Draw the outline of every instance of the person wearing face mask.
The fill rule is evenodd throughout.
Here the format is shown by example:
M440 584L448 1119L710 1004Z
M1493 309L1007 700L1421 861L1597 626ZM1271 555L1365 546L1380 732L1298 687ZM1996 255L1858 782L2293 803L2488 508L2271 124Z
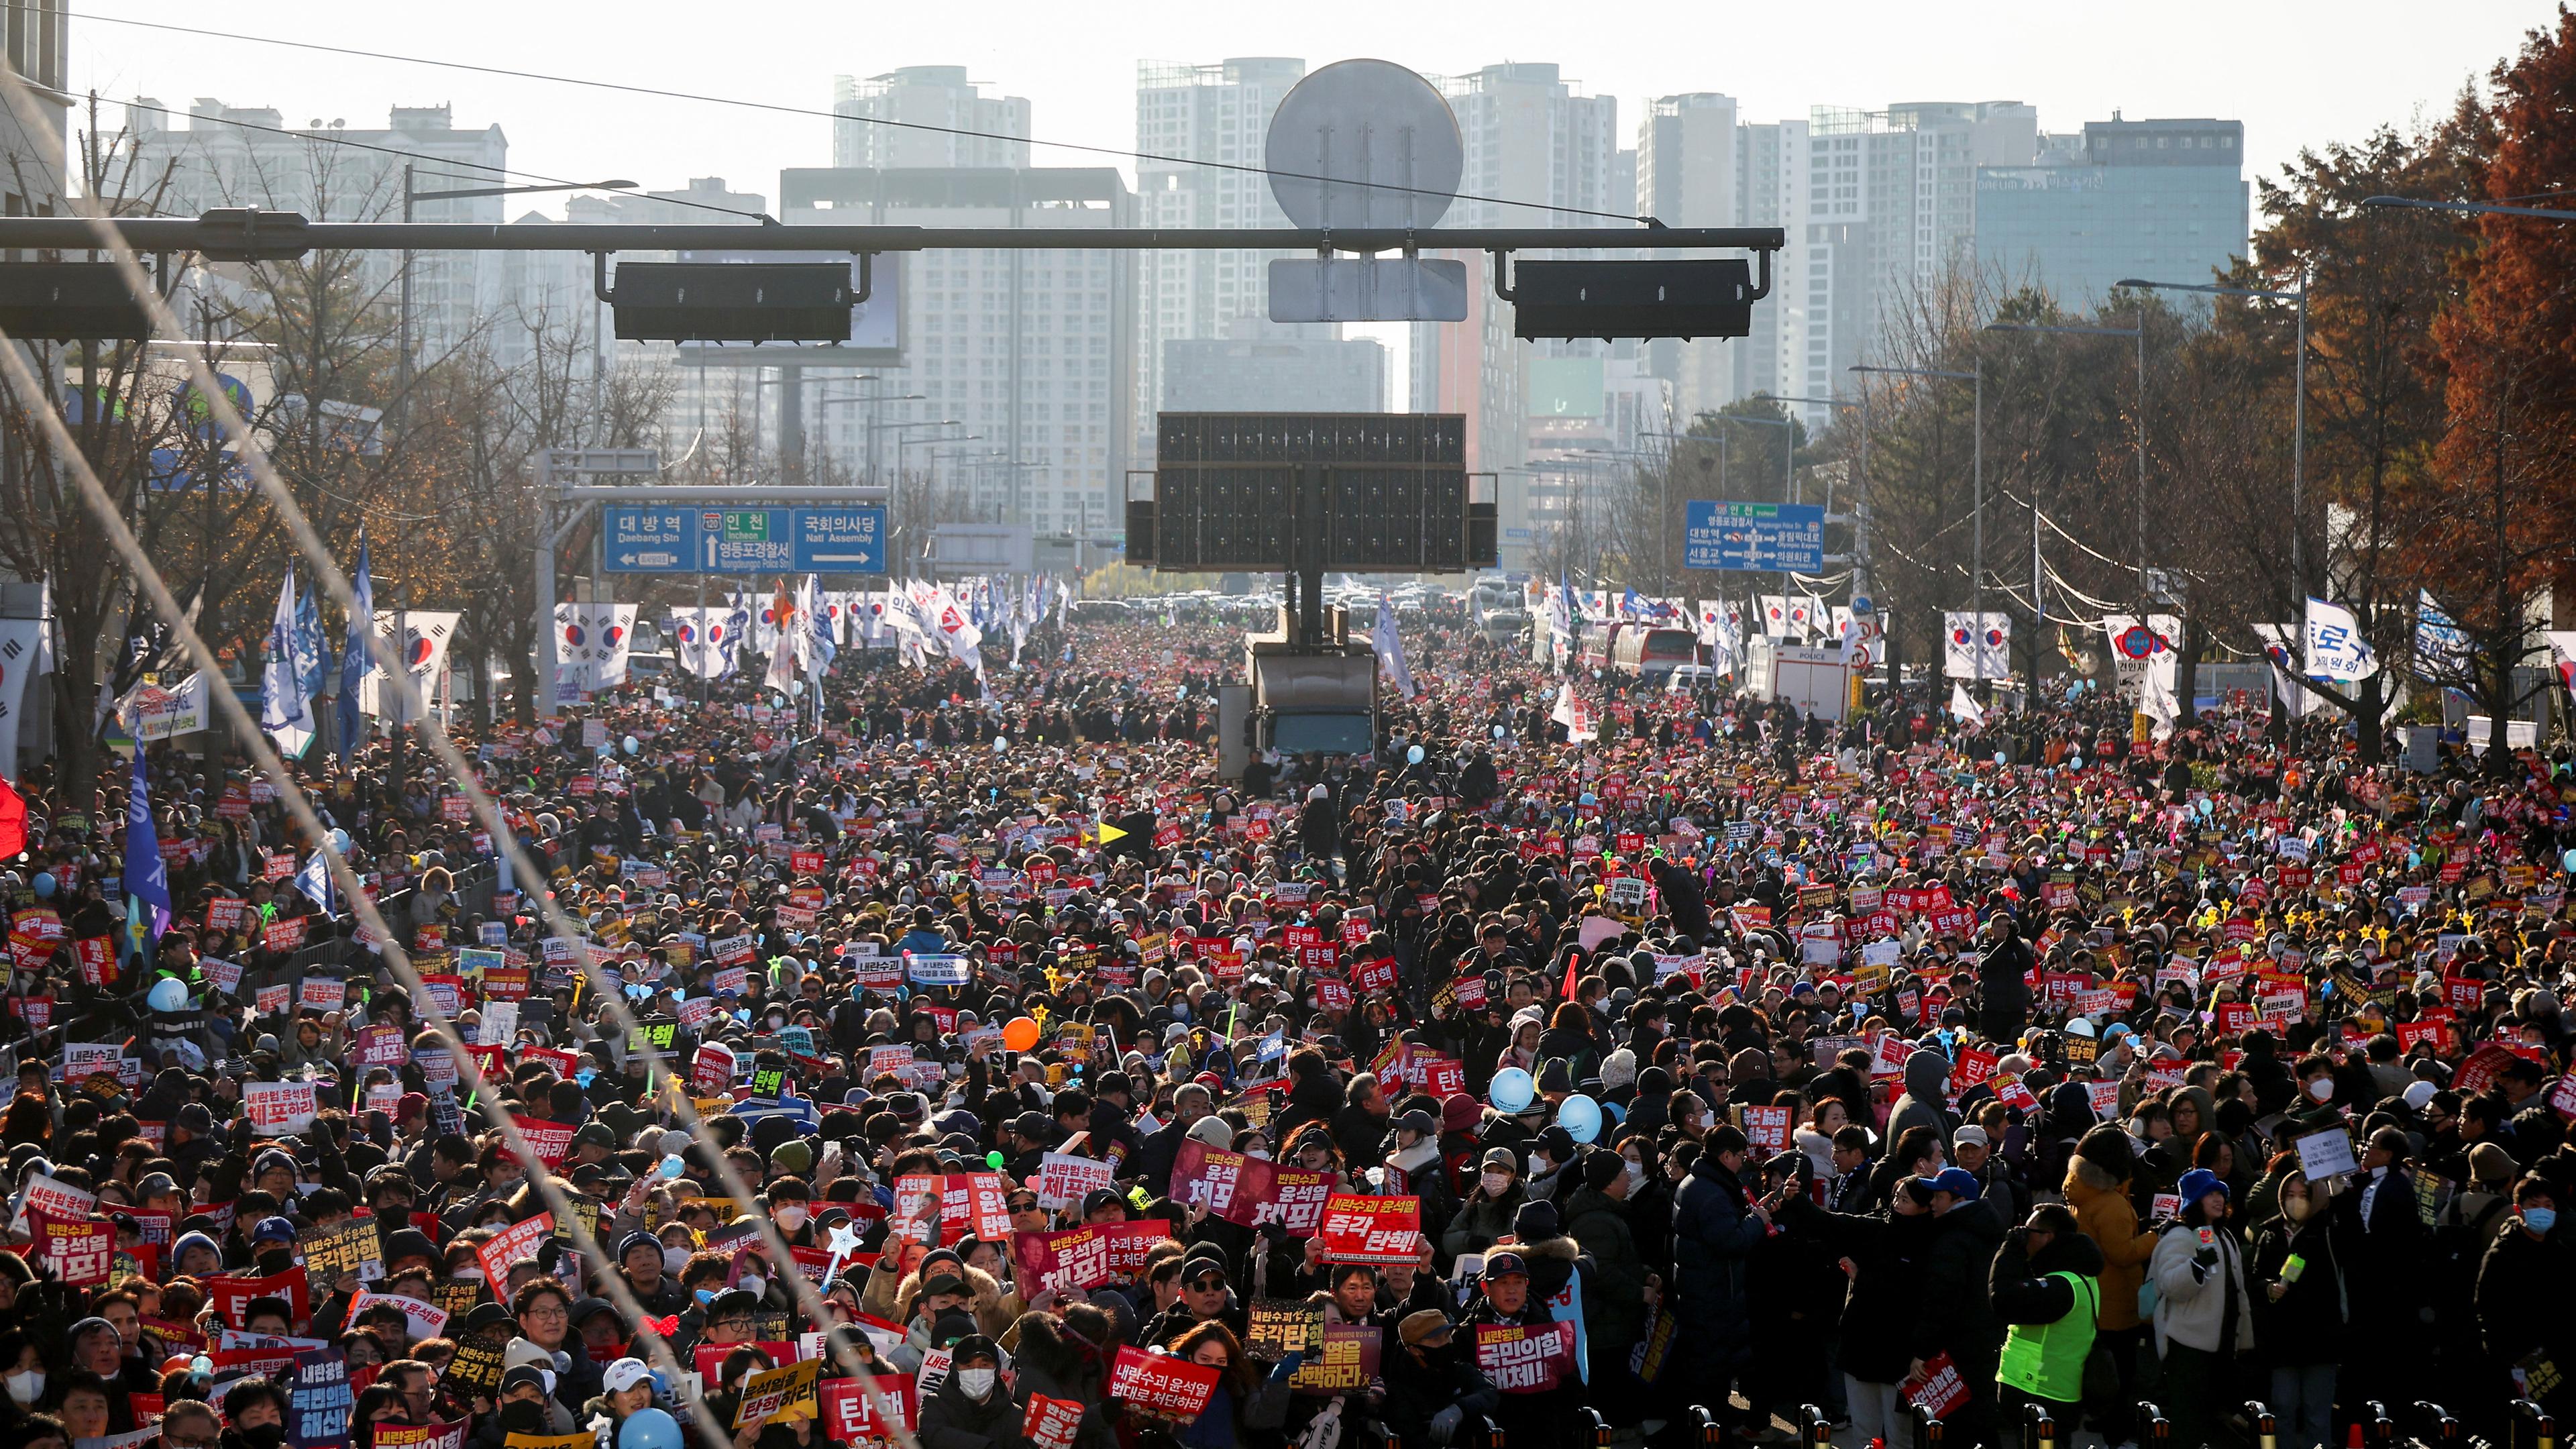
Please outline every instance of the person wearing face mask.
M1398 1345L1390 1346L1381 1359L1387 1397L1377 1412L1390 1431L1404 1442L1458 1443L1463 1425L1480 1422L1500 1409L1501 1396L1477 1365L1471 1349L1457 1342L1454 1325L1446 1315L1430 1308L1407 1313L1397 1324Z
M781 1235L791 1247L818 1247L810 1222L812 1210L810 1187L802 1178L787 1176L773 1181L768 1187L769 1215Z
M2560 1189L2546 1178L2526 1175L2514 1188L2514 1215L2487 1250L2478 1272L2475 1300L2476 1328L2489 1363L2489 1381L2498 1392L2513 1383L2516 1368L2542 1359L2556 1366L2576 1360L2576 1333L2571 1333L2564 1305L2575 1274L2565 1236L2556 1232ZM2542 1406L2554 1415L2566 1413L2575 1397L2561 1379L2561 1387L2541 1397Z
M917 1432L924 1449L980 1449L1015 1442L1020 1421L1019 1411L999 1382L999 1351L990 1338L977 1334L960 1339L952 1348L952 1369L947 1379L920 1405Z
M2351 1339L2345 1356L2347 1384L2379 1384L2418 1368L2416 1347L2427 1328L2423 1320L2425 1276L2432 1245L2431 1234L2416 1207L2416 1185L2406 1165L2411 1145L2403 1128L2383 1127L2369 1134L2359 1153L2360 1171L2336 1200L2332 1209L2350 1233L2356 1267L2375 1289L2354 1303Z
M1451 1219L1443 1235L1443 1247L1451 1257L1482 1252L1511 1230L1512 1219L1529 1196L1521 1180L1519 1162L1509 1148L1496 1147L1486 1150L1475 1191Z
M2321 1189L2294 1168L2279 1179L2277 1198L2279 1215L2265 1223L2254 1244L2249 1268L2256 1333L2270 1368L2270 1391L2265 1401L2281 1419L2283 1442L2301 1446L2330 1444L2337 1369L2344 1356L2355 1285L2347 1275L2350 1232L2330 1210L2332 1179Z
M279 1449L285 1441L286 1397L272 1381L253 1377L239 1382L224 1394L222 1407L227 1426L220 1439L220 1449ZM497 1446L501 1439L496 1431L492 1442Z

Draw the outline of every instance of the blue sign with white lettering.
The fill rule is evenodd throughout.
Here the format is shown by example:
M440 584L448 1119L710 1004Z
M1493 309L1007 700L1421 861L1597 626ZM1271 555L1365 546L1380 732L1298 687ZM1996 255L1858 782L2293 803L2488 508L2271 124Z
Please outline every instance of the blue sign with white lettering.
M1823 506L1735 501L1691 500L1686 505L1685 568L1703 570L1818 573L1823 569Z
M887 510L881 507L855 507L843 509L808 509L795 511L794 536L796 567L802 571L826 573L881 573L885 571L883 540Z
M885 508L876 506L830 509L663 507L615 507L603 510L602 567L608 573L884 573Z

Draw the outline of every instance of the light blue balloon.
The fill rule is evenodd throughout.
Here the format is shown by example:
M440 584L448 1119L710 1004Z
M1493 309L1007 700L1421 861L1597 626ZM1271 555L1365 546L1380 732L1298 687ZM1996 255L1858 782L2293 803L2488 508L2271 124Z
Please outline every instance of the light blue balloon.
M1415 764L1421 763L1426 755L1422 746L1416 744L1409 747L1407 754L1408 763Z
M668 1155L661 1162L659 1166L660 1175L666 1179L675 1179L683 1175L685 1168L684 1160L679 1155Z
M1999 766L2007 764L2007 757L2006 752L1999 750L1994 754L1994 763Z
M684 1437L680 1427L672 1415L660 1408L646 1408L629 1416L618 1429L616 1449L684 1449Z
M57 878L49 872L38 872L32 879L32 887L38 899L50 899L55 895L58 888Z
M184 1011L188 1003L189 995L186 985L178 979L165 977L151 987L147 999L150 1009L157 1012L170 1013Z
M1595 1100L1586 1095L1576 1094L1567 1097L1557 1108L1557 1121L1577 1144L1588 1144L1596 1138L1603 1124L1602 1110Z
M1506 1114L1518 1113L1528 1107L1535 1094L1534 1082L1526 1070L1516 1067L1500 1069L1493 1077L1489 1087L1489 1101L1494 1108Z

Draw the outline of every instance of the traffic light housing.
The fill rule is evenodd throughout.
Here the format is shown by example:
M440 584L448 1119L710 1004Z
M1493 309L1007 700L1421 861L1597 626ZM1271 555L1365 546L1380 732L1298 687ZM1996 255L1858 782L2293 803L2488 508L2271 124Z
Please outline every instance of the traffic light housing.
M13 338L70 341L86 339L148 339L154 334L150 312L134 295L114 262L9 262L0 264L0 329Z
M848 342L851 335L851 311L856 302L848 263L628 263L617 267L614 290L604 294L615 310L615 335L622 340L752 344Z
M1515 336L1525 340L1590 338L1619 339L1738 337L1750 334L1752 305L1768 288L1757 289L1748 263L1739 259L1690 258L1616 261L1522 261L1512 269L1512 284L1504 286L1497 268L1497 294L1515 305Z

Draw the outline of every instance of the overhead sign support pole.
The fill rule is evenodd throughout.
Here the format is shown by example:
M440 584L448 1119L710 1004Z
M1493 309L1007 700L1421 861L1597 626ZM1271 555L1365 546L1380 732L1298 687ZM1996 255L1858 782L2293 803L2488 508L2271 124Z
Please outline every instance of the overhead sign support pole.
M755 566L718 557L726 538L721 520L715 534L706 533L700 514L685 515L665 554L624 562L603 547L603 571L621 573L884 572L884 504L889 490L876 486L771 486L619 485L573 480L658 474L659 454L650 449L563 449L541 454L537 494L536 591L540 714L551 715L559 708L555 553L565 537L599 505L633 505L624 512L667 505L725 505L718 517L743 522L763 540L785 547L784 556L763 556Z

